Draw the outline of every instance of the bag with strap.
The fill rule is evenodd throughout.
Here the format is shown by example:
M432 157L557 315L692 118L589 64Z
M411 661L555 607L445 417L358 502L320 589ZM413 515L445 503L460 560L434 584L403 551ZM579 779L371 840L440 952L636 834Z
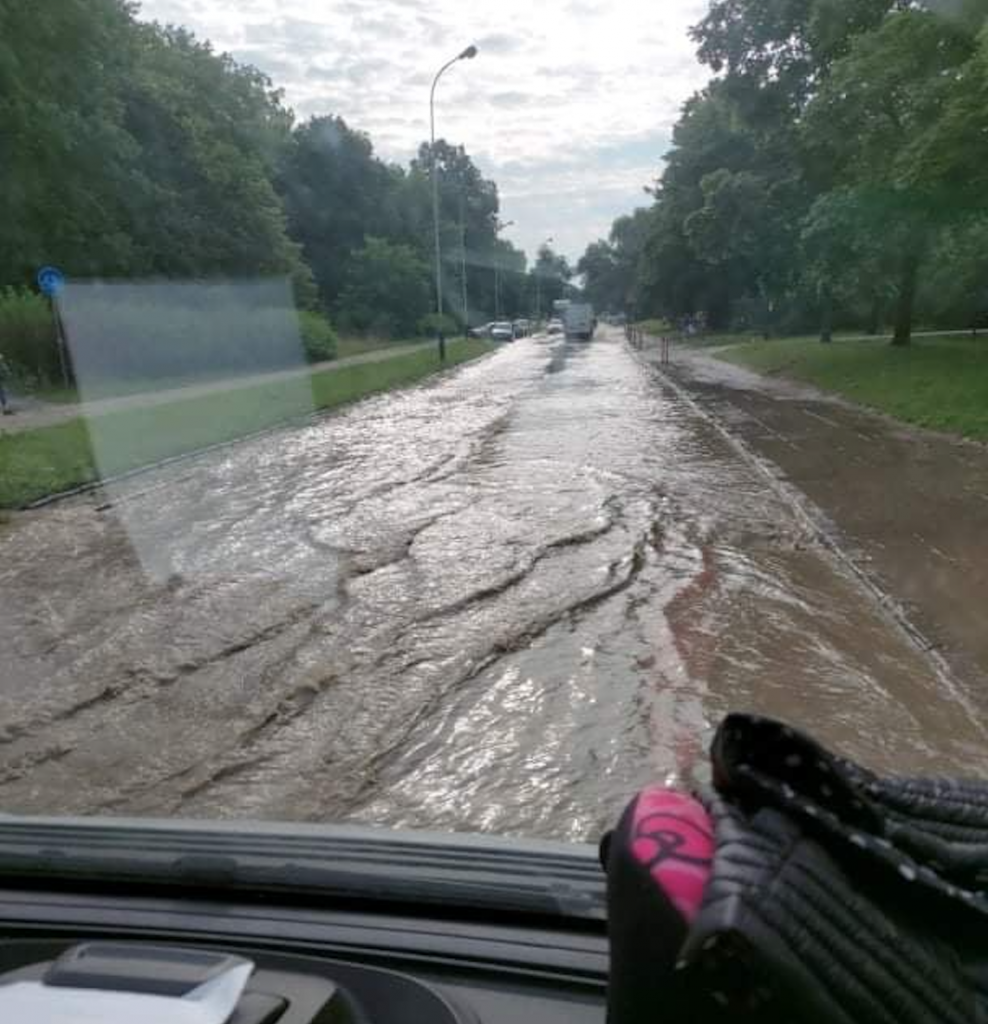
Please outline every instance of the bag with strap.
M611 952L609 1024L743 1020L844 1024L970 1024L988 1018L988 784L961 780L885 778L830 752L808 736L779 722L754 716L732 714L720 725L712 746L713 785L692 798L655 787L636 796L600 852L607 874Z

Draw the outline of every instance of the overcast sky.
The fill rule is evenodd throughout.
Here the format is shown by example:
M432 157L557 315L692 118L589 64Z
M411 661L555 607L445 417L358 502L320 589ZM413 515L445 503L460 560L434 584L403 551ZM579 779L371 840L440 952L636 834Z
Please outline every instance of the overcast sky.
M369 133L380 156L405 163L428 133L428 88L439 65L473 41L481 51L474 61L457 64L443 77L437 96L437 135L463 145L500 189L503 219L517 221L504 234L532 256L542 240L552 235L556 248L575 260L590 241L606 235L614 217L648 201L642 190L657 176L681 104L706 78L686 33L707 7L702 0L317 0L142 0L142 17L184 25L222 50L265 71L284 91L298 117L334 113Z

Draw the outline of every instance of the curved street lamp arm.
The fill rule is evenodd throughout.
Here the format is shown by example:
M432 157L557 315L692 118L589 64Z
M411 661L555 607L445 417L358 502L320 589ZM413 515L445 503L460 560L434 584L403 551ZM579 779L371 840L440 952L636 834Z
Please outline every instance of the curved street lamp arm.
M447 69L460 60L462 55L458 55L450 60L439 69L433 80L430 92L430 107L434 106L434 101L435 91L440 78Z
M438 82L444 72L455 63L464 59L471 59L477 55L477 46L471 45L443 65L435 75L430 90L430 174L432 182L436 285L437 310L438 316L437 327L440 343L440 358L445 359L444 341L442 331L443 302L442 285L440 228L439 221L439 197L437 167L435 149L435 93Z

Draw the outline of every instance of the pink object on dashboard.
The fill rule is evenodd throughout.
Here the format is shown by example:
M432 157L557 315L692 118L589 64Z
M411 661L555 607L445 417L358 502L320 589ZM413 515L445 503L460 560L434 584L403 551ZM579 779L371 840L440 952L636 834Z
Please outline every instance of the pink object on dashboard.
M692 922L698 913L711 871L715 845L711 820L705 808L695 798L670 790L658 787L641 792L635 808L632 829L632 854L649 872L687 922Z

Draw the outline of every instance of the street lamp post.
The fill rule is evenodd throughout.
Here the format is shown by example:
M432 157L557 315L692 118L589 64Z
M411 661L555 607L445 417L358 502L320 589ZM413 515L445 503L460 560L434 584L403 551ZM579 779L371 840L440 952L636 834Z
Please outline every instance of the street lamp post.
M500 254L496 244L497 240L497 236L501 230L514 225L514 221L503 222L495 220L495 230L494 267L494 288L495 310L495 320L500 320L500 276L499 272Z
M541 315L541 294L540 277L538 269L538 253L545 247L551 244L555 239L550 235L539 248L534 269L534 273L536 284L536 323L539 322Z
M437 337L440 361L445 361L445 339L442 325L443 311L439 201L437 165L435 147L435 91L440 78L445 71L454 64L463 59L473 59L478 53L476 45L471 45L441 67L434 77L430 92L430 147L433 206L437 308Z
M469 338L468 293L466 250L465 246L466 236L464 192L460 191L460 244L462 301L463 315L463 329L464 339Z

